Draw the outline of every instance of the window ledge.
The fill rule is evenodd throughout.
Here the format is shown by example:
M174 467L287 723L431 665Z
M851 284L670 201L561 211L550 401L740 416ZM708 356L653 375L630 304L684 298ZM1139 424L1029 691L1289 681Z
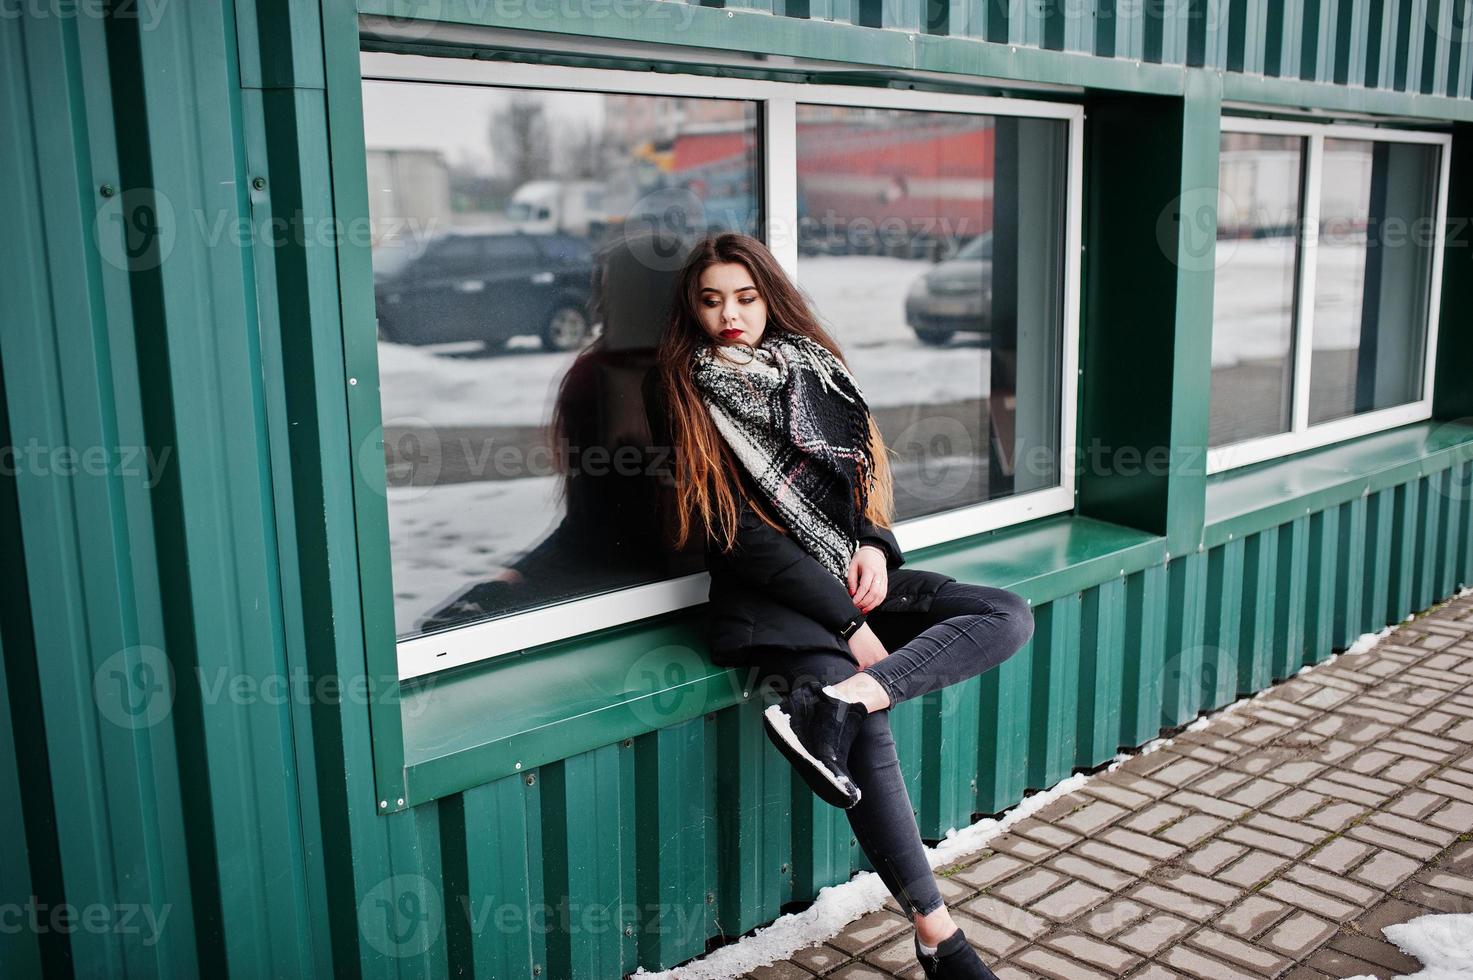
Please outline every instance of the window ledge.
M1473 458L1473 427L1465 423L1431 421L1413 424L1209 477L1203 543L1207 547L1215 547L1235 538L1256 533L1304 515L1436 472Z
M743 700L747 671L715 667L705 655L700 606L602 632L502 656L465 669L432 676L403 688L400 700L404 745L406 799L411 806L733 705ZM1010 588L1037 603L1155 565L1164 558L1165 538L1096 520L1065 515L909 552L906 565L939 571L959 579Z

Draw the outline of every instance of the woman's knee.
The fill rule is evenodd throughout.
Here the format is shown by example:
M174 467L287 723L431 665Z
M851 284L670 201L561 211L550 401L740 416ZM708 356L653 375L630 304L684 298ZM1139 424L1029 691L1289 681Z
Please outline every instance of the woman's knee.
M1010 645L1009 656L1025 645L1031 638L1034 632L1035 624L1031 604L1021 596L1011 591L1000 589L991 589L988 598L993 616L1000 626L1000 636L1005 636Z

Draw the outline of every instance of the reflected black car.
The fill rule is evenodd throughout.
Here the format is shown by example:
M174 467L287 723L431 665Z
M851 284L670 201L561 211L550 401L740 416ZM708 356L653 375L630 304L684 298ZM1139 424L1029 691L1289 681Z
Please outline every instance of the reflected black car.
M922 342L937 345L947 344L956 333L982 333L984 343L990 342L992 302L992 234L988 232L978 237L918 278L911 286L905 300L905 320Z
M379 337L389 342L416 345L479 340L490 350L500 349L512 336L540 336L545 349L562 351L580 349L590 338L589 304L593 266L591 249L585 240L565 234L535 235L517 231L453 231L431 238L419 253L398 261L380 261L374 277Z

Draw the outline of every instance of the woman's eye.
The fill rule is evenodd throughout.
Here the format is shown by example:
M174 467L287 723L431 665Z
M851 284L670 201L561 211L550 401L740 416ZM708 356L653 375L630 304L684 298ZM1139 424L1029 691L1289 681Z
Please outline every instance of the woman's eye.
M747 305L755 301L755 297L745 297L740 300L741 304Z

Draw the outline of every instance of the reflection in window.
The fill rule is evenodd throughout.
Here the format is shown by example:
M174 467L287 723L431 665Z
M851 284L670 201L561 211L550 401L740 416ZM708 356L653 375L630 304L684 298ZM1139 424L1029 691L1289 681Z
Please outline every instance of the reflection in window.
M1310 382L1310 423L1318 423L1417 401L1422 390L1432 262L1438 147L1424 144L1325 139Z
M404 637L699 570L665 553L656 516L655 465L639 388L653 360L677 268L694 240L710 232L758 230L756 113L751 102L370 81L363 86L391 547L397 634Z
M1221 135L1212 347L1212 367L1209 445L1218 446L1288 431L1292 428L1296 266L1299 251L1298 228L1305 141L1302 137L1226 132Z
M938 112L799 105L797 112L799 280L848 358L892 453L897 521L1059 485L1060 410L1067 129L1063 121Z

